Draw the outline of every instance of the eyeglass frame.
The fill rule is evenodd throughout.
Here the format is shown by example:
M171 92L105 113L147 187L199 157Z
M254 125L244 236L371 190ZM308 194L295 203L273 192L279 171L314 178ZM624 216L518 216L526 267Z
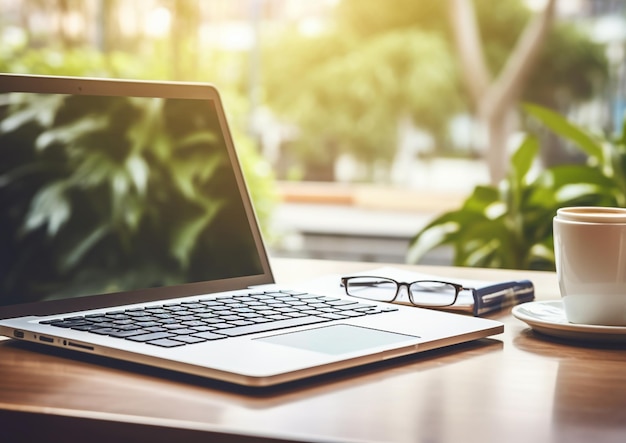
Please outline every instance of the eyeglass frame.
M477 299L475 292L475 288L469 288L457 283L446 281L426 279L422 280L418 280L411 282L401 282L392 278L386 277L367 275L341 276L341 284L348 296L372 301L379 301L385 303L394 303L399 296L401 288L404 287L407 289L408 298L411 304L416 307L443 308L453 306L457 301L459 295L463 290L467 290L471 291L475 303L480 303ZM396 294L389 300L377 300L348 293L348 279L369 278L390 281L396 284ZM455 288L455 293L453 301L451 303L443 305L437 305L419 304L414 301L410 286L416 283L425 283L423 282L439 283L449 285Z
M409 300L413 306L421 307L450 309L456 302L461 291L466 290L471 292L474 303L472 310L474 316L484 315L490 312L499 310L505 307L532 301L535 297L534 292L534 286L531 280L522 280L504 281L486 285L479 288L463 286L458 292L453 303L449 305L436 307L431 305L429 306L415 304L409 296ZM401 286L408 286L412 283L400 282L388 277L362 275L353 275L341 277L341 284L345 287L345 281L350 278L361 277L383 279L390 280L396 283L398 289L394 297L389 301L378 300L378 302L387 303L394 303L398 295ZM437 282L458 285L457 283L431 279L416 280L416 282L425 281ZM372 301L376 300L349 294L346 287L346 294L351 297Z

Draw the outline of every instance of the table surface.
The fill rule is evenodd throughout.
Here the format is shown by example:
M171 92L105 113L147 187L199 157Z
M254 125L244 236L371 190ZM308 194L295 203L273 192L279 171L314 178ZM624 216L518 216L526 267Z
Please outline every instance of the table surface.
M218 382L60 350L44 350L36 345L5 340L0 342L0 434L11 437L0 441L33 441L44 436L44 441L92 441L154 441L208 441L207 437L224 441L273 441L500 442L532 441L595 442L626 442L626 345L583 344L542 336L511 315L510 309L490 316L505 323L505 332L497 336L265 390L251 391ZM560 298L555 273L466 268L392 265L444 276L484 280L531 278L539 301ZM275 258L273 266L277 282L288 283L332 273L346 273L375 268L377 264Z

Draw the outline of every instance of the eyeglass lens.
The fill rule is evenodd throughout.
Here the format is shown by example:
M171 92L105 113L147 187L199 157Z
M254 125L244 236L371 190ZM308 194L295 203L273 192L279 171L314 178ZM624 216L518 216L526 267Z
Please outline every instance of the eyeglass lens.
M457 294L457 290L455 286L444 282L430 281L420 281L409 284L410 297L413 304L421 306L439 307L452 305L455 301ZM352 296L378 301L392 301L396 295L398 288L398 284L394 281L389 279L374 277L353 277L346 280L346 292Z

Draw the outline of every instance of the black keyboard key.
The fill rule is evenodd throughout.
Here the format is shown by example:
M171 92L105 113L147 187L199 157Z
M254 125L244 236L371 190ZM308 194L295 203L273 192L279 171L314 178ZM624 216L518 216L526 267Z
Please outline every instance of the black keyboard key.
M125 325L117 325L113 326L113 328L121 330L132 330L143 329L138 326L139 325L132 324L129 324ZM103 327L99 324L97 324L98 327Z
M356 301L348 300L346 300L340 299L340 300L327 301L326 303L332 306L337 306L354 305L358 303Z
M182 342L188 344L193 344L202 342L207 341L207 340L208 339L195 336L187 335L183 335L181 336L177 336L172 339L173 340Z
M205 306L210 307L223 306L223 303L217 301L211 300L207 301L202 301L201 304Z
M189 335L197 332L196 330L188 328L183 328L181 329L175 329L168 331L170 332L177 335Z
M145 331L152 332L164 332L169 331L165 328L160 326L152 326L154 327L149 327L145 328Z
M209 326L195 326L190 329L192 329L197 332L202 332L214 330L214 328Z
M393 306L385 306L383 307L379 307L379 309L383 312L390 312L397 311L398 309L397 307Z
M194 334L195 337L199 337L208 340L214 340L228 338L224 335L222 335L207 331L205 332L201 332Z
M235 320L229 322L237 326L242 326L254 324L254 322L253 321L245 320Z
M174 336L174 334L167 332L158 332L154 333L150 333L130 336L131 337L127 337L128 340L140 342L144 342L156 340L164 338L168 338Z
M143 316L154 314L151 312L146 311L148 310L129 310L125 311L125 313L127 316L136 318L139 317L145 317Z
M183 304L187 309L204 308L205 306L201 304L196 301L197 302L182 302L182 306Z
M203 319L203 322L206 324L211 325L223 323L223 322L224 321L217 317L213 318L207 318Z
M175 312L186 311L186 308L178 304L167 304L163 306L164 309L171 312Z
M226 322L228 322L236 320L240 320L243 318L238 315L220 315L220 319Z
M377 308L375 307L377 306L360 303L354 303L356 304L344 305L334 306L335 308L343 310L359 310L369 308Z
M162 327L167 330L171 330L173 331L179 329L185 329L186 327L185 325L178 323L174 323L172 324L163 324Z
M137 335L140 335L148 333L149 331L138 329L134 329L136 330L121 330L113 331L105 335L108 335L112 337L121 338L125 338Z
M313 294L299 294L295 295L295 297L301 300L306 300L321 299L325 297L319 295Z
M323 313L325 314L320 314L320 316L326 318L330 320L337 320L349 318L348 316L344 316L339 314L333 313Z
M260 316L256 317L249 318L249 320L254 322L255 323L263 323L272 322L272 320L268 318Z
M105 327L107 328L99 328L88 331L99 335L109 335L120 331L120 329L115 328L111 328Z
M217 329L230 328L234 326L230 323L222 322L218 323L213 323L209 325L215 329Z
M382 306L361 303L356 300L344 299L292 291L282 291L218 297L211 300L193 300L188 302L172 303L145 308L134 308L103 313L46 320L40 323L65 328L152 344L156 346L170 347L238 336L366 315L388 312L398 310L394 305Z
M340 314L347 317L357 317L367 315L365 312L356 311L352 310L343 310L338 312Z
M155 308L146 308L144 311L154 315L159 314L164 314L170 312L166 310L159 307Z
M306 317L307 315L306 313L302 312L288 312L283 315L285 315L289 317Z
M191 321L196 320L200 317L197 317L197 315L181 315L175 317L177 320L181 322L186 321Z
M141 327L149 327L158 326L162 323L159 322L151 321L142 321L134 323L134 324Z
M314 302L316 303L310 303L308 306L311 308L326 308L330 306L326 303L318 302Z
M132 317L124 313L108 313L104 315L110 320L122 320L127 319Z
M290 318L292 318L283 314L277 314L275 315L271 315L266 318L268 318L272 320L285 320Z
M307 295L309 293L296 290L281 290L280 293L284 294L288 294L296 296Z
M90 324L92 323L88 324L75 326L73 326L70 328L74 330L85 331L89 331L93 329L99 328L101 327L97 324Z
M310 316L315 316L324 313L323 311L315 309L307 309L300 311Z
M200 313L195 316L199 318L201 319L216 318L217 316L217 314L209 312L203 312L205 313Z
M83 320L58 320L56 321L50 322L51 325L64 328L71 328L75 326L81 326L89 323Z
M326 318L315 316L306 316L308 317L292 318L265 323L256 323L253 325L233 327L219 330L219 334L227 335L232 337L250 334L260 332L264 332L273 330L306 325L328 321Z
M244 318L247 319L255 318L260 316L261 315L256 312L252 312L248 313L240 313L239 315Z
M202 321L198 320L194 320L192 321L185 321L181 323L183 325L189 327L204 326L206 323Z
M146 342L146 343L157 346L169 348L181 346L182 346L188 343L186 343L181 341L173 340L167 338L163 338L161 339L153 340Z

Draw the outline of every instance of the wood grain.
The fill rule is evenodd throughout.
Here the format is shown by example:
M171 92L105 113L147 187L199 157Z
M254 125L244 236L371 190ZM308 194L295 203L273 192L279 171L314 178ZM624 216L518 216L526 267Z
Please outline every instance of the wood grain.
M618 345L608 346L578 344L537 335L507 311L491 315L505 323L504 335L264 390L250 390L218 382L65 351L45 350L35 345L8 340L0 342L0 442L29 441L132 441L317 441L456 442L622 442L626 441L626 347ZM438 267L411 267L416 270L447 276L488 280L529 277L535 284L538 299L557 299L559 295L554 273ZM374 264L283 259L273 261L276 280L289 283L329 273L347 273L380 266Z

